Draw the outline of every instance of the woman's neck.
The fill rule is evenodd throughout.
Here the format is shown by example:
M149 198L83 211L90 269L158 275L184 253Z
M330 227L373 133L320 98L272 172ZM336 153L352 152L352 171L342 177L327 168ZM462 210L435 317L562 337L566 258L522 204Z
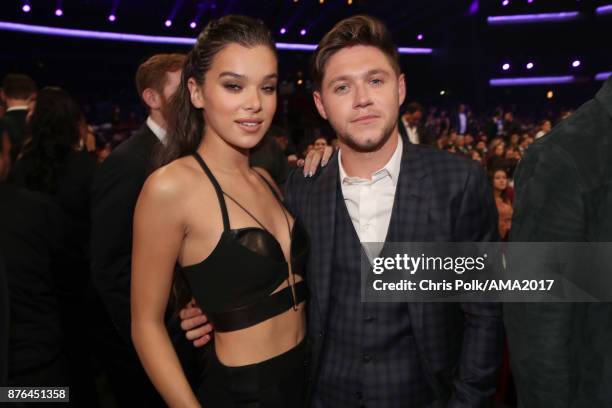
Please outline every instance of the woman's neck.
M249 149L244 149L231 145L218 135L211 132L205 132L203 139L198 149L198 153L205 159L208 165L221 172L229 174L248 174L250 170L249 159Z

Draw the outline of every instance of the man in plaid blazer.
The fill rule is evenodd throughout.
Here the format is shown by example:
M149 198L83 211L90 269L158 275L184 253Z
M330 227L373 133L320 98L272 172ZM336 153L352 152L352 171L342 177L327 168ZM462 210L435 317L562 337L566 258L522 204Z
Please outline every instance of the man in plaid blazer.
M292 172L286 184L286 205L304 224L311 237L311 254L306 275L311 295L308 305L308 333L312 349L311 406L318 407L482 407L495 390L497 370L501 359L503 336L500 305L487 303L361 303L360 270L362 242L487 241L497 239L497 214L491 190L482 168L474 162L426 146L414 145L400 137L397 125L399 107L405 96L404 78L400 71L397 53L388 31L380 21L366 16L355 16L340 22L323 38L314 56L315 103L320 114L329 121L338 135L340 151L317 175L306 177L300 172ZM187 336L196 339L196 330Z
M361 303L360 276L361 242L488 241L497 239L497 214L492 193L482 168L475 163L425 146L413 145L399 136L397 116L405 95L405 82L400 70L396 49L387 30L380 21L366 16L355 16L338 23L320 42L313 59L314 99L319 113L331 123L339 138L340 152L316 177L306 177L294 172L286 184L286 205L302 220L311 236L312 254L307 273L311 296L308 311L308 329L312 347L312 401L314 407L422 407L427 406L482 407L495 390L496 374L502 352L503 330L500 305L487 303Z

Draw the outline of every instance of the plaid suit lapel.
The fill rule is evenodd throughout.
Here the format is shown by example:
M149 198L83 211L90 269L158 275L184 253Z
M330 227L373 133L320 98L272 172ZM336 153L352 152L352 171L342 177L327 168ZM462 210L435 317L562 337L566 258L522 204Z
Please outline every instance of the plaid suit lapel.
M425 241L427 236L428 208L429 201L428 195L431 190L427 188L428 179L418 146L404 141L399 176L395 194L393 207L386 242L414 242Z
M309 221L311 237L313 264L309 278L311 279L311 286L314 290L314 296L318 303L318 309L321 321L321 328L325 329L330 294L334 239L336 204L339 172L337 154L332 159L327 166L327 171L323 171L312 190L309 213L313 215Z
M399 179L397 184L392 213L386 242L422 242L427 240L429 226L429 205L430 201L429 194L431 190L428 186L429 181L420 150L422 147L409 143L404 140ZM421 342L421 336L423 325L423 302L409 302L408 307L417 345Z

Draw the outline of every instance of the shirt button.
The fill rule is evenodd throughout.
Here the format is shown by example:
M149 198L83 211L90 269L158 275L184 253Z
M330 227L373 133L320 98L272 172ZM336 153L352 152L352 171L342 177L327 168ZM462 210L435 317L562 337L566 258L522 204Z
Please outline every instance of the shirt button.
M372 359L371 355L367 354L363 355L363 362L365 363L369 363Z

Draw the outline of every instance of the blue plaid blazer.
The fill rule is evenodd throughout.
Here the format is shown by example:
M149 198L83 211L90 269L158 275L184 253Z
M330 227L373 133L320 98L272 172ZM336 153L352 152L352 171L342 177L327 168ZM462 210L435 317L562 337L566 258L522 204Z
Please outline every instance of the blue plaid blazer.
M476 162L425 146L412 144L405 139L394 204L394 221L389 227L389 236L399 238L399 242L452 241L497 241L497 212L490 185L482 168ZM489 303L421 303L409 303L410 319L414 336L428 380L438 399L450 407L482 407L495 390L497 372L501 361L504 335L500 305ZM313 178L305 178L299 170L291 173L285 186L285 199L287 207L303 222L311 237L311 254L306 273L311 296L308 306L308 335L312 350L312 384L316 379L324 346L330 299L332 265L334 254L334 234L339 170L336 154Z

